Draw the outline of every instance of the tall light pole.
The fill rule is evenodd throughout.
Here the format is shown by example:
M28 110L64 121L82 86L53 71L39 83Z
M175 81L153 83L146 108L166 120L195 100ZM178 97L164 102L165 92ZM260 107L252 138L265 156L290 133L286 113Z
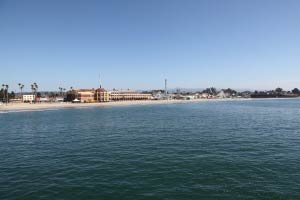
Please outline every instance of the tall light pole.
M167 79L165 79L165 89L164 94L165 92L165 98L167 98Z

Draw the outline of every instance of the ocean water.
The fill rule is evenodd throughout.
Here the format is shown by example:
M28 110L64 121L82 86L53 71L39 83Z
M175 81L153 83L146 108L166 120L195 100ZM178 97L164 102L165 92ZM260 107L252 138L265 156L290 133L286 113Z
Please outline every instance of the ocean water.
M210 199L300 199L300 100L275 100L228 102L215 102L180 104L100 108L66 109L35 112L1 113L0 118L0 200L26 200L47 199L51 200L82 199L96 200L168 199L172 200L183 199L193 200Z

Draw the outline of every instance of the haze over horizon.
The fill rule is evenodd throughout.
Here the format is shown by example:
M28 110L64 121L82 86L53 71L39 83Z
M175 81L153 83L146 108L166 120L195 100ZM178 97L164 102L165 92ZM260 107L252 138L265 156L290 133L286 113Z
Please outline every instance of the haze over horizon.
M17 83L22 82L25 86L25 91L30 91L30 86L33 82L37 82L41 90L58 90L59 86L69 89L71 85L75 88L96 88L99 84L99 73L101 77L101 83L105 88L142 89L162 89L164 85L164 78L168 78L169 88L205 88L209 87L241 89L272 89L279 87L289 90L296 87L300 88L300 63L299 59L300 45L300 1L294 0L229 0L225 1L213 0L154 0L150 1L142 0L83 1L59 0L46 1L30 0L25 1L17 0L0 0L0 84L4 83L9 85L11 90L18 91Z

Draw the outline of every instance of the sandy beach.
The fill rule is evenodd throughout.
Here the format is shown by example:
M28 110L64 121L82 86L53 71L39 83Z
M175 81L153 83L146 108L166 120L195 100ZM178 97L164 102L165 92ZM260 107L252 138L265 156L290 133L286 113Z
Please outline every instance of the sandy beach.
M167 104L193 103L209 102L222 101L233 101L254 100L252 99L198 99L194 100L154 100L132 101L123 101L96 103L69 103L65 102L61 103L38 103L34 104L26 103L9 103L7 106L6 104L0 105L0 111L20 111L41 110L59 109L64 108L76 108L97 107L101 107L122 106L143 105Z

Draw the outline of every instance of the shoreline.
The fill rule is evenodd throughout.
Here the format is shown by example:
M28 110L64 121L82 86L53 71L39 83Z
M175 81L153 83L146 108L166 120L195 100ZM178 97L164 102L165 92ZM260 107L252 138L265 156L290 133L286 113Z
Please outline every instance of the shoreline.
M192 103L213 102L236 101L242 101L265 100L272 100L277 99L275 100L284 99L300 99L298 98L246 98L232 99L228 98L230 99L206 99L184 100L151 100L129 101L117 101L113 102L91 103L71 103L67 102L57 103L38 103L34 104L24 103L9 103L8 105L2 104L4 105L0 105L0 112L19 111L33 111L54 110L66 108L82 108L103 107L126 106L149 105L154 105L173 104Z

